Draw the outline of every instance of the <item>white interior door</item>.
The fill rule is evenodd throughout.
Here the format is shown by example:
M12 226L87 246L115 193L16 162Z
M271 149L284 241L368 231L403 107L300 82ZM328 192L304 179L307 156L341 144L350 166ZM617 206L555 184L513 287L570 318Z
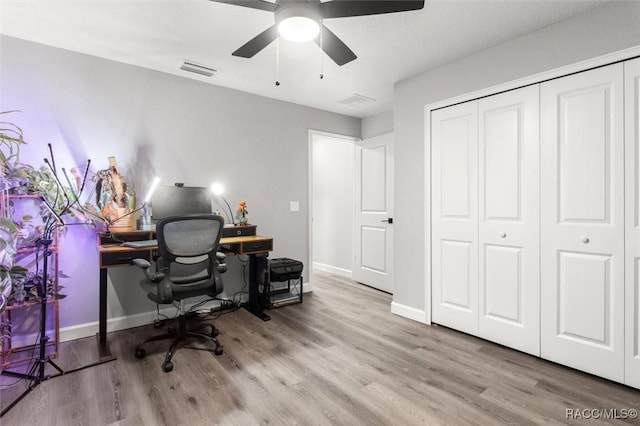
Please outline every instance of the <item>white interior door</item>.
M617 381L624 379L624 230L623 65L616 64L541 84L541 355L545 358Z
M478 224L477 133L477 100L433 111L431 116L432 200L432 321L444 325L475 335L478 333Z
M626 252L625 309L625 383L640 389L640 58L625 63L625 119L626 163L625 167L626 175Z
M537 356L540 352L539 298L539 86L535 85L478 100L479 130L479 336Z
M353 273L354 280L389 293L393 293L393 135L389 133L362 141L356 155L356 226L355 263Z

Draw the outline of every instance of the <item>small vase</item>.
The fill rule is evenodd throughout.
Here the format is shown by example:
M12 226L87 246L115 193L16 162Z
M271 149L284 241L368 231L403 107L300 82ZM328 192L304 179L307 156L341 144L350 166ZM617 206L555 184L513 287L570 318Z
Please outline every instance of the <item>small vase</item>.
M248 218L245 216L241 216L239 220L240 225L247 225L248 223Z

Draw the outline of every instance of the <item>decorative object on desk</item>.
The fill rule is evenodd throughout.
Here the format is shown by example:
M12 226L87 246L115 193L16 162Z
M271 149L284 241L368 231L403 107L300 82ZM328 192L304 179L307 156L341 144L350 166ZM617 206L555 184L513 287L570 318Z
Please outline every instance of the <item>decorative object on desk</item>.
M110 227L117 228L121 230L130 230L135 229L135 218L133 214L135 207L135 194L130 191L131 185L129 185L127 179L118 170L116 159L113 156L108 158L109 164L109 168L96 172L96 203L102 216Z
M247 204L245 200L241 200L238 205L237 210L239 222L240 225L247 225L248 223L248 212L246 208Z

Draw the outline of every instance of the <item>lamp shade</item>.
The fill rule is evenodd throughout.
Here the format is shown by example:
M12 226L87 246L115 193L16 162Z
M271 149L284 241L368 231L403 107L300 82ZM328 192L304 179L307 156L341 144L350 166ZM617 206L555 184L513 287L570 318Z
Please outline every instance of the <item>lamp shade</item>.
M224 188L222 184L218 183L214 183L211 185L211 189L214 194L218 196L222 195L224 192Z
M151 199L152 196L160 181L160 179L157 175L153 180L151 185L144 200L144 203L148 203Z
M319 33L319 26L318 22L308 17L302 16L292 16L281 21L278 26L278 31L281 36L289 41L298 42L306 42L314 39Z
M276 13L275 17L279 35L287 40L295 42L304 42L312 40L319 34L322 17L318 4L311 2L283 2L281 6Z

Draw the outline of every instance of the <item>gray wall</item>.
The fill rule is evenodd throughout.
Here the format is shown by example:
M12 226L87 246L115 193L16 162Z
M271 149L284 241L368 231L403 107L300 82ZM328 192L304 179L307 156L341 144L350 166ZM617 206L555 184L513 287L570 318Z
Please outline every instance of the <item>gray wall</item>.
M362 139L366 139L393 132L393 122L394 116L393 111L387 111L373 116L362 119Z
M425 174L430 172L425 164L424 106L431 103L550 70L608 53L640 45L640 2L613 2L595 10L502 44L466 58L426 72L414 78L397 83L394 90L395 180L395 211L394 232L395 280L394 303L410 309L424 310L425 292L425 280L424 265L429 254L425 252L425 190Z
M183 182L188 185L209 185L214 181L221 181L226 187L225 195L234 209L240 199L247 200L250 222L257 225L259 233L274 237L274 257L286 256L301 260L309 268L308 211L308 131L313 129L356 137L360 136L362 120L253 95L149 70L3 36L0 40L0 110L18 109L23 112L13 118L22 127L29 142L23 151L22 160L39 166L47 154L46 143L52 142L59 167L84 166L87 158L92 159L92 171L107 168L107 156L115 156L122 170L135 182L142 199L154 174L160 176L164 183ZM98 262L94 231L86 226L71 226L62 241L61 268L69 278L63 280L67 297L60 304L61 327L81 326L97 321L98 281ZM132 324L129 320L156 309L136 284L142 274L134 268L120 268L110 273L109 314L110 318L125 317L111 327L124 327ZM238 262L234 260L226 281L226 295L230 296L243 287ZM289 201L300 201L300 212L289 212ZM95 332L95 323L92 330L84 329L66 335L72 337Z

